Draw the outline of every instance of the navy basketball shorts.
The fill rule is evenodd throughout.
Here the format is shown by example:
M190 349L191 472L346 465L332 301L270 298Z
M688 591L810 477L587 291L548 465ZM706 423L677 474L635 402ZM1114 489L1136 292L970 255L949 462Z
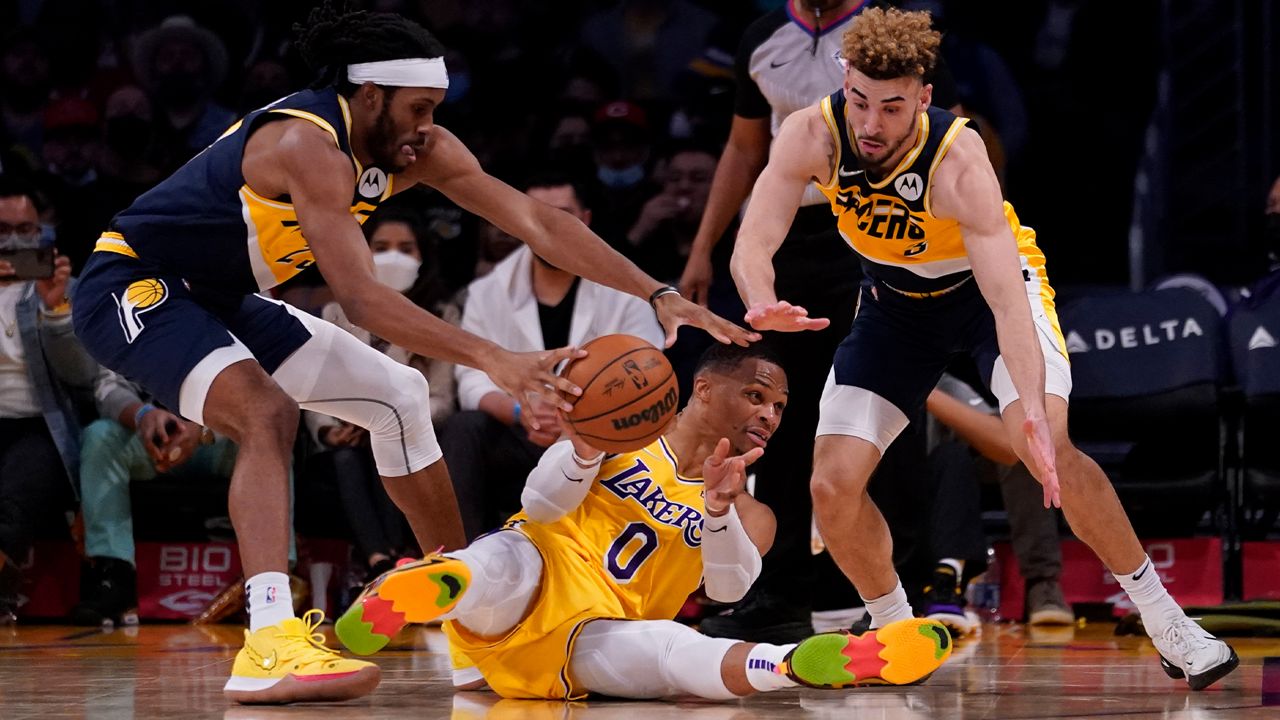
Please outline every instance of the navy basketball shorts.
M205 401L215 377L228 366L247 359L255 362L303 409L334 417L368 429L374 456L381 476L396 477L415 472L439 460L441 453L430 418L429 387L421 373L382 354L332 324L274 300L256 295L218 295L192 291L181 278L164 272L141 260L117 253L94 251L82 274L73 300L75 330L83 345L98 362L140 384L164 406L202 425Z
M205 378L203 383L191 375L197 366L214 364L208 358L218 359L216 372L239 360L255 359L269 375L312 336L305 326L282 306L256 295L197 298L180 277L170 275L141 260L117 253L99 251L92 253L82 273L73 301L75 331L85 348L101 364L140 384L167 408L197 422L201 416L204 396L214 377Z
M985 382L998 399L1002 413L1018 396L999 353L993 315L972 279L947 294L928 298L908 297L868 277L861 286L858 309L850 332L836 351L820 404L820 419L816 435L844 435L865 439L884 452L922 406L953 358L967 354L975 360ZM1052 304L1041 299L1038 284L1028 282L1028 297L1046 365L1046 392L1067 399L1071 388L1070 368Z

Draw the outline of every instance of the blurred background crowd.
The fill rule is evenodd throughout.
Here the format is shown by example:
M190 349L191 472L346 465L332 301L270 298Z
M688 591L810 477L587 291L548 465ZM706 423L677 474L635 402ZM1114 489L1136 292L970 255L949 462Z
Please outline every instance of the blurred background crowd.
M1170 273L1200 273L1196 286L1226 307L1276 284L1273 268L1280 251L1280 161L1274 81L1280 60L1271 43L1280 15L1263 2L1036 0L1008 1L904 0L892 4L932 12L963 111L978 119L1007 196L1038 236L1058 288L1122 286L1138 291ZM601 237L658 279L677 284L683 274L735 111L735 57L749 25L785 0L369 0L367 9L405 14L431 30L445 43L451 86L435 120L461 137L490 173L584 219ZM113 215L217 138L236 118L312 82L291 43L291 26L306 16L308 0L3 0L0 8L0 226L53 243L77 273ZM226 479L235 451L225 440L194 441L179 463L158 465L132 446L146 392L107 372L71 372L78 359L49 351L58 330L46 322L41 338L0 344L0 454L0 602L13 611L21 601L17 575L34 537L66 535L62 514L79 512L89 561L79 617L89 622L116 617L133 602L130 482L159 475ZM539 303L552 308L579 285L536 260L510 255L520 243L429 189L419 187L394 198L365 226L382 278L446 319L463 324L494 306L469 309L485 275L531 271ZM310 534L338 531L356 544L356 565L375 572L416 549L377 481L361 430L310 416L298 439L296 526ZM510 415L469 399L466 373L400 352L429 377L434 415L472 534L492 527L510 507L511 490L547 443ZM343 324L321 277L314 268L276 291L283 300ZM727 272L733 226L713 256L712 304L734 318L736 295ZM11 341L25 301L0 289L0 313ZM704 340L682 334L671 359L686 370ZM31 447L55 450L35 470ZM1214 509L1205 505L1185 530L1192 531ZM36 375L20 401L14 388Z

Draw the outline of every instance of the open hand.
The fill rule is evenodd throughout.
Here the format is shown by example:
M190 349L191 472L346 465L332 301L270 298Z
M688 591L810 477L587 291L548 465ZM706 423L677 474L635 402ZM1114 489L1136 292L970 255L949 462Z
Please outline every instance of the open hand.
M722 438L711 455L703 462L703 478L705 497L705 507L709 515L717 516L727 512L729 506L739 494L745 491L746 481L746 468L764 454L764 448L756 447L741 455L729 456L730 444L728 439Z
M577 398L583 391L566 378L555 374L555 367L562 361L585 357L587 352L575 347L565 347L553 350L516 353L500 349L488 358L481 368L494 383L524 405L530 404L532 398L543 398L565 412L572 411L573 403L559 397L556 391Z
M1048 422L1043 415L1036 416L1028 415L1023 424L1023 430L1027 440L1029 452L1037 467L1039 477L1043 487L1045 508L1061 507L1060 488L1056 470L1056 458Z
M678 282L680 293L690 301L706 308L708 302L709 290L712 281L713 269L709 255L696 251L692 251L688 259L683 272Z
M831 322L824 318L810 318L806 309L783 300L768 304L760 303L752 305L743 319L754 329L787 332L793 332L825 329Z
M688 325L701 328L721 343L733 343L744 347L760 339L760 334L745 329L713 313L705 307L693 303L676 293L669 293L659 297L654 304L657 317L666 333L664 347L671 347L676 341L678 328L684 325Z

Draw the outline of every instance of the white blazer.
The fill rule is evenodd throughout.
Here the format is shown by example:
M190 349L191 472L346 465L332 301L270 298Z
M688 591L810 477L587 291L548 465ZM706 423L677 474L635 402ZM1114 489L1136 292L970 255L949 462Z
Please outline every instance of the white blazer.
M522 352L545 350L532 282L533 254L527 246L522 246L494 267L491 273L470 283L461 323L463 329L489 340L508 350ZM578 346L603 335L622 333L638 336L661 348L664 340L664 334L653 310L646 301L582 278L578 286L569 332L569 344ZM475 410L483 396L491 392L503 392L484 372L458 364L455 369L460 410Z

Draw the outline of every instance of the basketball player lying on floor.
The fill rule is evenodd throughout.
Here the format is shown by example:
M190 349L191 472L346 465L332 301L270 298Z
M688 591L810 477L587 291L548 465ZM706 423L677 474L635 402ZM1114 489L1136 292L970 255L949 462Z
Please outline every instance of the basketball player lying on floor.
M530 475L522 495L523 509L502 529L478 539L467 548L396 568L374 581L336 624L337 637L353 652L366 655L381 649L407 623L442 618L454 654L454 686L473 690L486 684L504 698L577 699L590 693L625 698L656 698L690 694L716 700L802 685L813 687L916 683L936 670L951 653L951 639L942 624L925 619L903 620L857 637L840 632L813 636L796 645L754 644L708 637L671 620L693 590L704 582L708 597L725 602L740 600L755 579L776 527L772 512L744 491L746 467L759 458L780 421L787 399L787 379L778 363L762 347L713 346L699 359L690 402L659 439L639 451L608 456L585 443L564 423L564 439L550 447Z

